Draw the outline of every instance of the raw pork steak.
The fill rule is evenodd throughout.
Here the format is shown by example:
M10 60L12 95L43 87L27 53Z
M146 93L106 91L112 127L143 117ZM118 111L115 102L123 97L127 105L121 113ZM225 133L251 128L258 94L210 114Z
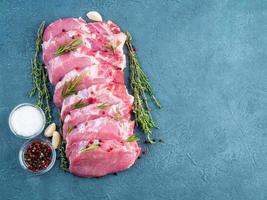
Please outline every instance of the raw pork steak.
M97 177L120 171L125 170L132 166L138 157L141 149L135 141L129 142L128 138L133 136L134 128L134 123L131 119L131 113L133 109L133 98L128 92L124 82L124 75L123 70L126 66L126 57L123 51L126 36L115 23L108 21L88 23L80 18L68 18L64 19L60 19L50 24L45 30L43 36L43 58L48 74L49 80L55 87L55 91L53 99L55 104L61 111L61 118L63 122L63 135L66 142L66 155L69 161L69 171L75 175L85 177ZM79 41L77 46L69 50L65 51L67 46L75 42ZM65 47L65 50L58 54L58 49Z

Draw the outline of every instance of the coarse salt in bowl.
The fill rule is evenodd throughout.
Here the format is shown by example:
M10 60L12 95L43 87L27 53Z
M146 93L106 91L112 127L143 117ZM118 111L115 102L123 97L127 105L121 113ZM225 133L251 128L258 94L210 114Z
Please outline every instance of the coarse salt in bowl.
M12 133L21 138L28 139L35 137L40 134L43 130L45 126L46 120L45 115L41 108L35 105L28 103L22 103L24 104L20 104L14 108L11 112L9 116L9 126L12 132Z

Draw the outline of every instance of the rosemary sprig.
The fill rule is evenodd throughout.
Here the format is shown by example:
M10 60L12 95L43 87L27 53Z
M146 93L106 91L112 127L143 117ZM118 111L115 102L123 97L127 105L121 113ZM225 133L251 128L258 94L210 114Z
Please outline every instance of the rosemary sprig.
M101 109L102 109L102 110L107 108L111 106L111 104L103 103L101 103L97 105L96 108Z
M62 55L66 53L68 53L75 50L82 44L82 40L78 38L74 39L71 41L62 45L56 50L55 55L58 56Z
M74 128L75 127L68 127L67 130L68 135L70 133L71 133Z
M134 109L135 121L136 123L142 130L147 136L147 138L150 143L154 143L154 142L151 138L152 128L158 128L151 115L151 110L148 104L146 95L149 95L159 109L161 107L160 103L154 95L152 86L151 85L139 62L134 48L131 34L127 31L125 33L127 37L126 43L128 51L128 55L130 68L130 84L133 92L134 98Z
M84 153L95 150L98 148L99 148L99 144L97 144L93 143L95 144L90 144L86 146L79 151L79 153Z
M30 97L37 95L37 105L44 110L45 114L46 114L47 124L51 123L52 119L50 103L50 99L51 99L48 87L48 79L46 70L44 68L44 64L40 61L38 57L40 53L42 40L43 31L44 31L45 22L43 21L40 26L37 33L36 45L35 50L34 57L32 61L32 81L33 87L29 94Z
M64 98L73 94L77 91L77 88L81 81L84 76L84 74L79 74L81 75L77 76L71 80L64 83L61 93L61 97Z
M83 99L80 99L80 100L72 105L73 109L77 109L82 108L88 105L88 103L84 102Z
M132 142L136 141L136 142L140 140L140 138L134 135L133 135L129 137L128 137L126 141L127 142Z
M111 50L112 54L115 54L116 50L120 44L120 43L118 40L114 42L113 41L109 42L106 47Z
M123 116L119 115L121 114L116 114L113 119L117 121L119 121L123 119Z
M115 45L110 44L109 43L108 48L111 50L112 54L116 54L115 53L117 47Z

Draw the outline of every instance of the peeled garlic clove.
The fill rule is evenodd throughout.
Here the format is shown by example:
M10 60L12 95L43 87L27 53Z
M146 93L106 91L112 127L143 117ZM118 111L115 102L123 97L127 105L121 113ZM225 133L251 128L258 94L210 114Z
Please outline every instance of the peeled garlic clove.
M102 22L103 20L100 14L96 11L91 11L87 13L87 17L91 20L95 21Z
M59 146L61 142L61 135L56 131L53 132L52 141L52 145L54 149L57 149Z
M56 124L54 123L50 124L45 130L44 135L47 137L52 137L53 133L56 129Z

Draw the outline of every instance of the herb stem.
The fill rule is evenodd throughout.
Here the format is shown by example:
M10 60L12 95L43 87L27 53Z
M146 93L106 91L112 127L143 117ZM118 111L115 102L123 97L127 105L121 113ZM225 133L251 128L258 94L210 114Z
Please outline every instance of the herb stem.
M45 111L47 118L48 123L51 123L52 121L51 109L50 104L50 94L47 86L48 82L48 78L45 70L43 66L42 69L43 73L43 88L45 103Z

